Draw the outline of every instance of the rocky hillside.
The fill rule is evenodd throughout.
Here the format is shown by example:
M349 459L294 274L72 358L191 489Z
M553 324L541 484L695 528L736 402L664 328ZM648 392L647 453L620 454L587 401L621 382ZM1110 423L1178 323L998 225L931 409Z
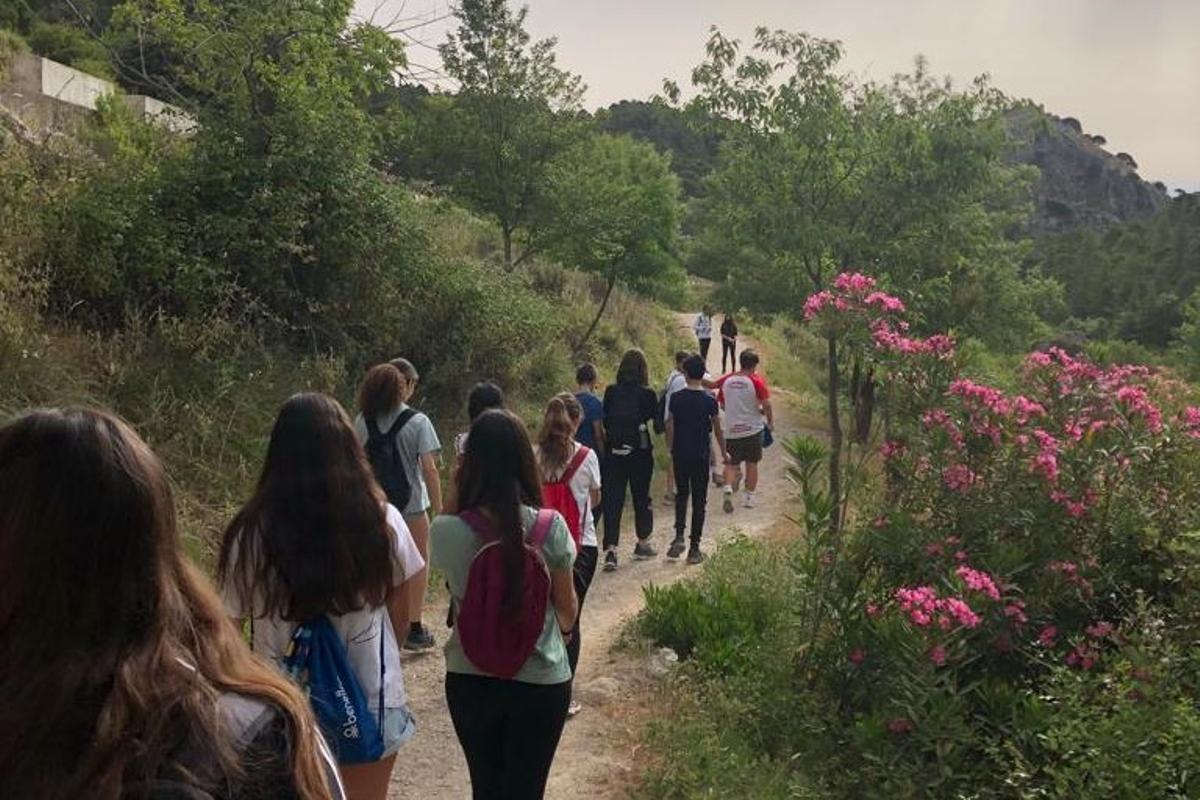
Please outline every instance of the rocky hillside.
M1165 207L1169 198L1165 185L1145 182L1138 174L1136 161L1127 153L1111 154L1105 147L1104 136L1086 134L1077 118L1053 116L1034 107L1022 107L1009 112L1007 122L1015 146L1011 157L1014 163L1030 164L1039 168L1041 175L1034 188L1035 212L1029 226L1033 233L1053 233L1084 227L1101 229L1124 222L1149 218Z

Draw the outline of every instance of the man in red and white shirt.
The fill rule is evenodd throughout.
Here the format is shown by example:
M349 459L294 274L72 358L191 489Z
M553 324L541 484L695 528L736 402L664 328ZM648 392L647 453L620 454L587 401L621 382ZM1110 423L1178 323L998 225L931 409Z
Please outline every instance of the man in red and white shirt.
M758 479L758 463L762 460L764 428L773 429L774 423L769 389L757 370L760 359L755 351L746 349L739 356L740 371L721 377L716 384L720 390L719 401L725 412L724 425L728 458L726 462L723 509L732 514L734 485L740 466L745 463L745 508L753 508Z

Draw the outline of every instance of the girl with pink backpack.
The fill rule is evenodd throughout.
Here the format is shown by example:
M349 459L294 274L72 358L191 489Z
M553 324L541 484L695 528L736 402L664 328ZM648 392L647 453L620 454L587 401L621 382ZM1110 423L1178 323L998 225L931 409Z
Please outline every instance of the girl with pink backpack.
M596 452L575 440L574 434L584 416L582 406L573 394L564 391L549 401L538 437L537 453L542 482L543 506L561 512L577 546L577 555L574 566L574 583L581 614L584 601L598 563L598 542L592 509L599 504L601 491L601 470ZM578 618L567 646L572 675L576 675L581 645L580 622ZM573 699L568 710L571 717L582 707Z
M536 800L542 796L570 702L571 674L566 645L576 621L578 606L573 583L574 542L562 515L542 508L541 484L530 439L519 417L500 409L484 412L472 424L457 479L458 514L438 516L431 528L431 564L445 575L456 611L454 629L445 647L447 705L468 765L475 799Z

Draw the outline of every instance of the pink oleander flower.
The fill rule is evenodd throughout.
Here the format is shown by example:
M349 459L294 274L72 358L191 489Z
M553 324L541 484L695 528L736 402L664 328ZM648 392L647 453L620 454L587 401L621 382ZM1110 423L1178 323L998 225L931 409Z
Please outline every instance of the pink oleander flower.
M1085 627L1085 633L1089 638L1096 639L1102 639L1110 635L1115 630L1113 624L1103 621L1101 621Z
M1053 648L1056 644L1058 632L1056 626L1050 625L1043 628L1038 637L1038 644L1047 648Z
M1012 407L1010 403L999 390L965 379L960 379L952 382L948 390L948 394L960 397L965 400L986 408L993 413L1002 416L1008 415Z
M833 285L834 289L840 292L847 292L864 293L869 291L875 287L875 279L861 273L853 272L844 272L838 274L834 280Z
M966 602L958 598L951 597L942 599L939 604L940 608L947 613L962 627L970 629L977 628L983 619L972 610Z
M945 647L941 645L936 645L929 651L929 657L932 663L939 667L945 664L947 657L947 653Z
M803 314L805 320L810 320L817 316L820 312L834 300L833 294L827 290L823 290L808 297L804 305Z
M1027 424L1032 418L1044 416L1045 412L1045 408L1039 403L1029 399L1022 395L1018 395L1012 402L1018 424L1023 425Z
M1016 625L1022 625L1028 621L1025 611L1025 605L1023 601L1017 600L1011 600L1005 606L1003 610L1004 615Z
M880 455L885 461L902 456L906 452L906 447L904 443L893 440L886 440L880 447Z
M956 573L971 590L981 593L993 600L1000 600L1000 593L991 576L984 572L972 568L964 564L956 568Z
M883 311L889 313L901 313L905 311L905 307L902 301L897 297L880 292L873 292L864 299L864 305L878 308Z
M955 464L944 469L942 475L943 482L947 488L954 492L961 494L968 494L977 480L977 476L966 466L962 464Z
M944 553L944 545L940 542L933 542L925 545L925 554L932 557L941 557Z
M1187 406L1181 414L1181 419L1187 435L1192 438L1200 438L1200 408L1193 406Z
M859 665L865 660L866 654L865 650L859 648L854 650L849 654L848 659L852 664Z
M865 613L867 614L868 618L875 619L881 615L882 611L878 604L869 601L865 606Z
M1156 433L1162 429L1162 413L1150 399L1148 393L1144 387L1131 385L1125 385L1116 390L1116 400L1127 407L1131 413L1142 417L1150 431Z
M967 561L969 557L966 551L962 550L954 552L954 559L959 562L963 562Z
M914 728L914 724L909 720L905 718L894 718L887 723L887 728L890 733L897 735L911 732Z
M1065 657L1065 662L1070 666L1077 667L1084 670L1090 670L1094 665L1098 659L1099 655L1098 651L1089 643L1081 643L1073 648Z

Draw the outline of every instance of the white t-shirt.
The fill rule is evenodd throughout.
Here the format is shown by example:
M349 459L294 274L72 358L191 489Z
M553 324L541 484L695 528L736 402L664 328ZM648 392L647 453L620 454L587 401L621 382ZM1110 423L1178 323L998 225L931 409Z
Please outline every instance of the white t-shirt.
M411 496L407 507L401 510L405 515L418 514L428 509L431 501L420 462L422 455L441 452L441 445L431 421L424 413L417 412L404 426L397 435L397 442L402 458L406 475L411 489ZM394 411L376 419L378 430L387 431L408 406L403 404ZM365 446L368 439L368 428L360 413L355 419L354 426L360 442Z
M719 399L725 411L724 430L727 439L747 438L761 432L765 426L765 420L761 408L762 404L769 399L769 391L765 382L757 372L748 375L738 372L725 376L718 381L720 392Z
M380 686L380 653L379 632L383 631L384 681L384 703L387 708L402 708L406 702L399 648L386 605L373 608L365 608L339 616L330 615L329 619L344 641L349 661L371 706L376 709ZM392 549L393 583L398 586L426 565L400 512L389 503L386 510L387 522L394 536ZM252 620L253 636L252 646L256 652L278 663L285 657L296 627L295 622L255 615ZM240 594L238 580L229 580L221 588L223 598L230 615L237 619L249 618L254 605L262 605L261 601L249 604ZM240 565L234 560L229 569L230 575L236 575Z
M580 545L586 547L598 547L598 542L595 523L592 514L591 491L601 489L601 474L598 456L595 451L591 449L568 484L579 508L581 529ZM582 445L576 442L567 461L568 465L575 457ZM563 469L548 477L554 481L562 476Z
M712 331L712 321L710 317L704 313L700 313L696 318L693 328L698 339L711 339Z

